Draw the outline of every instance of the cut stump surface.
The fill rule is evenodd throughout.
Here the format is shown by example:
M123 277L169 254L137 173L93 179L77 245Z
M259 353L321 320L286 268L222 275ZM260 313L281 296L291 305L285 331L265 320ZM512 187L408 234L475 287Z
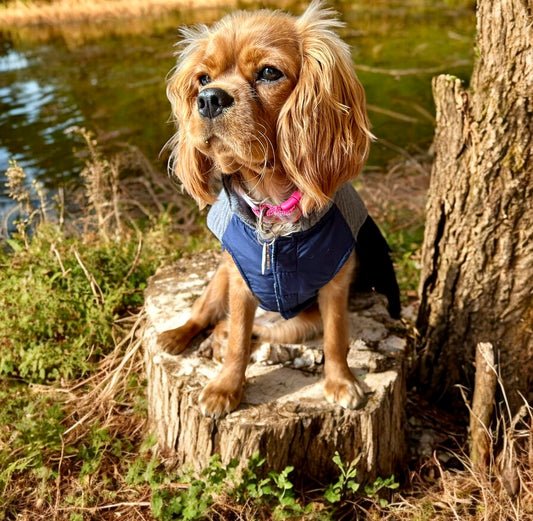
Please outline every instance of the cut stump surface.
M188 317L193 302L202 292L217 266L219 254L209 252L182 259L172 266L162 268L150 279L146 292L146 325L143 335L147 381L149 427L157 439L157 450L170 466L189 466L198 471L207 466L213 454L220 454L223 464L236 458L243 466L255 452L264 457L268 468L279 471L292 464L298 477L324 481L339 475L332 458L337 450L345 463L359 458L358 475L361 481L390 476L405 457L405 388L403 365L406 343L404 327L400 321L390 319L381 296L374 294L357 296L350 301L351 337L349 365L362 379L368 393L368 401L362 409L353 411L326 402L323 396L322 382L323 356L321 340L295 345L262 344L255 352L248 367L246 392L241 406L223 419L215 420L203 416L198 405L198 397L204 385L220 371L221 363L211 356L208 337L197 338L187 350L176 356L163 352L157 342L157 333L182 325ZM279 315L258 311L258 320L276 320Z

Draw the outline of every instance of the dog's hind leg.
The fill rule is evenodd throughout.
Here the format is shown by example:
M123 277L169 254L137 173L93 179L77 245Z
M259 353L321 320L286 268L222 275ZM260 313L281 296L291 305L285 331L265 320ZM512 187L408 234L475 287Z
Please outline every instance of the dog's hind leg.
M337 403L346 408L357 408L363 405L365 398L364 392L356 377L352 373L348 365L347 358L349 346L349 332L348 299L350 282L355 264L355 255L353 254L333 279L320 290L318 298L319 307L324 325L324 342L325 376L324 390L326 399L332 403Z
M165 331L158 335L158 343L164 350L172 354L179 354L185 349L193 338L203 330L210 326L215 325L218 321L226 316L228 309L228 269L227 264L224 260L220 265L212 279L201 296L197 299L193 305L190 318L184 325L171 330Z
M305 342L318 336L322 331L322 322L320 312L317 305L313 306L303 311L295 317L288 320L281 320L271 325L254 324L253 331L253 339L261 342L284 343L288 344Z

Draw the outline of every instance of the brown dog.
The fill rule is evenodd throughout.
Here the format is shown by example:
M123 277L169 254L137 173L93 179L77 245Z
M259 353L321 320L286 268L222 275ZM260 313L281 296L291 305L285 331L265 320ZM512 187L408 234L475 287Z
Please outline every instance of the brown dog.
M191 317L182 327L160 334L159 343L170 352L180 353L197 333L229 316L228 344L222 371L202 391L199 402L205 415L218 418L237 408L243 396L252 333L272 341L293 342L323 328L325 361L325 399L351 409L361 406L365 395L346 361L349 343L347 302L358 255L367 285L388 293L391 315L399 312L398 289L385 242L349 181L358 175L367 157L371 136L366 112L364 91L353 70L349 48L333 31L342 24L317 0L298 18L276 11L238 12L222 19L211 28L203 26L183 30L183 46L167 89L178 130L170 142L172 150L170 168L201 208L212 205L207 224L222 242L225 258L203 295L194 304ZM271 328L253 326L257 305L280 312L287 321L284 326ZM223 189L217 200L216 180L222 179Z

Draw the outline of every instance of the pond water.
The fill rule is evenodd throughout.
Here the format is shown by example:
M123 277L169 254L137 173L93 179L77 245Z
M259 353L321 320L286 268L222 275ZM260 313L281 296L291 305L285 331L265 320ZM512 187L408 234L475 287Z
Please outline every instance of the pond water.
M190 10L151 20L131 20L120 23L66 24L51 27L15 29L0 28L0 214L10 208L6 195L4 173L11 159L15 159L25 170L30 179L36 179L52 190L77 180L82 164L75 151L83 147L79 136L65 131L76 124L95 132L100 142L108 149L126 145L138 147L159 170L165 171L164 159L159 158L160 150L173 132L165 90L165 76L174 64L173 49L179 25L214 21L229 10ZM433 134L433 103L431 95L431 77L442 71L468 80L472 62L475 16L473 10L449 8L445 4L428 1L394 2L360 0L356 2L330 2L340 13L346 24L340 35L350 44L357 72L366 90L373 130L380 140L373 146L369 166L382 165L401 150L413 146L428 147Z

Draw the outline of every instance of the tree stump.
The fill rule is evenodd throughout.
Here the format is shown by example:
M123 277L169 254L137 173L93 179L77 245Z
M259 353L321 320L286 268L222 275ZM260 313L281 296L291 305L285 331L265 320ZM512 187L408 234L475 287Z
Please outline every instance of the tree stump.
M370 396L366 406L355 412L327 403L323 397L321 379L323 354L320 340L300 345L260 345L255 351L247 371L247 387L243 402L237 410L220 420L203 417L198 404L199 393L208 380L218 373L221 363L213 358L208 337L199 338L184 352L176 356L162 352L157 342L157 333L180 325L187 319L191 305L207 284L218 263L218 254L207 253L178 261L176 265L162 268L150 279L146 292L146 325L143 335L147 381L149 427L157 438L157 450L169 466L189 466L198 471L205 467L213 454L219 453L224 464L236 458L243 466L255 452L264 457L268 468L279 471L292 464L299 478L323 481L339 475L332 458L337 450L346 463L360 457L358 478L365 480L391 476L405 457L405 406L404 355L407 341L403 323L389 318L384 300L377 294L361 295L350 303L353 334L349 358L350 367L361 376ZM280 315L258 311L257 320L277 320Z

